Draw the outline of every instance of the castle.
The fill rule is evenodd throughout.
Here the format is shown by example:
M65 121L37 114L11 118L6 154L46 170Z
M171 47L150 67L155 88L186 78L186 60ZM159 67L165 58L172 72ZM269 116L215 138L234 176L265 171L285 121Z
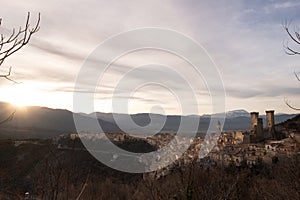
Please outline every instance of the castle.
M264 129L263 123L263 119L259 117L259 112L252 112L250 113L251 117L251 128L250 132L246 132L244 136L245 136L245 141L249 141L245 143L247 143L258 142L267 139L274 139L276 138L274 122L274 110L267 110L266 113L266 126Z

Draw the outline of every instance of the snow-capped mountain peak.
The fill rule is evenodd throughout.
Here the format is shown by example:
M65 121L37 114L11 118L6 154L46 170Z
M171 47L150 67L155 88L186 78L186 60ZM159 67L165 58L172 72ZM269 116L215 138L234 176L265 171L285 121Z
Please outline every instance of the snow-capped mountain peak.
M251 114L247 111L243 109L237 109L239 110L235 110L226 112L226 117L249 117L250 115Z

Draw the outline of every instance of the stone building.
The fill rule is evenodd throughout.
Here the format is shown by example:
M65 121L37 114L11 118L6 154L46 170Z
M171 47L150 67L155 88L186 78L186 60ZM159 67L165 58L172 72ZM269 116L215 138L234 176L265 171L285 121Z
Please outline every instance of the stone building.
M252 112L250 113L251 117L251 132L255 133L257 128L258 122L258 120L259 112Z
M256 137L260 139L263 139L264 138L263 127L263 119L262 118L258 118L258 120L256 132Z
M267 137L271 137L273 138L275 137L274 132L275 134L274 129L274 110L267 110L266 113L266 127L268 131L267 133Z
M274 110L267 110L266 113L266 128L264 129L263 123L263 119L261 118L259 118L259 112L252 112L250 113L251 117L251 129L249 134L248 135L250 142L258 142L267 139L276 137L275 133L274 118Z
M252 112L250 113L251 117L251 123L250 138L250 142L256 142L263 139L264 138L263 129L263 122L262 118L259 118L259 112Z

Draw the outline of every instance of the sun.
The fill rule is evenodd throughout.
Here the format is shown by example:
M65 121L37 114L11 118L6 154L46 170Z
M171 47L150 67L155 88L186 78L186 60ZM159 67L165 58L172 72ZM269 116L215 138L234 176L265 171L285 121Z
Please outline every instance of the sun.
M7 101L17 107L23 107L32 105L36 104L37 98L38 100L38 95L39 93L37 89L35 89L34 85L32 85L24 83L19 83L21 84L17 84L3 88L1 88L1 92L2 96L1 100Z

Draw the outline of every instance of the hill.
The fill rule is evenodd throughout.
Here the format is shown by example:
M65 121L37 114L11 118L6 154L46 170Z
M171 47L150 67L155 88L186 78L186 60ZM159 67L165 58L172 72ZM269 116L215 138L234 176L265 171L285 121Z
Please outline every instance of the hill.
M54 109L43 107L31 106L24 108L18 108L12 120L0 126L0 138L16 138L20 139L29 138L50 138L65 133L76 132L73 115L75 115L88 124L85 131L90 132L98 132L99 130L91 124L92 120L96 117L104 132L111 133L118 133L123 132L119 127L120 123L129 133L136 134L148 134L159 127L161 121L166 120L161 132L177 132L181 119L191 120L196 119L200 119L198 130L199 134L207 132L211 117L218 117L220 114L196 116L196 115L183 116L175 115L164 115L144 113L130 115L124 114L98 113L85 114L79 113L72 113L71 111L60 109ZM226 113L226 119L223 130L246 130L250 129L250 114L244 110L236 110ZM8 116L15 109L9 104L0 102L0 121ZM294 114L282 114L278 115L275 115L275 123L280 123L297 115ZM129 117L138 125L146 128L142 131L138 128L130 126L127 121ZM146 126L151 122L156 122L151 126ZM118 125L114 118L116 116L118 120ZM260 116L265 120L265 115Z

